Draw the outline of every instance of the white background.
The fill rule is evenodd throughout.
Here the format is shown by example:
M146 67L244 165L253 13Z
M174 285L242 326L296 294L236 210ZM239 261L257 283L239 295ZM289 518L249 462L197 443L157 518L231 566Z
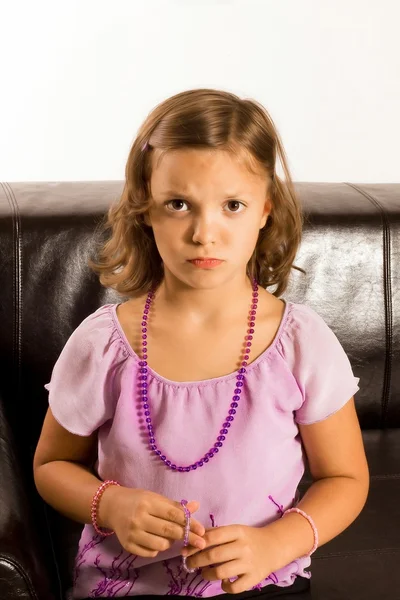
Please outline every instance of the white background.
M0 179L4 181L66 181L123 179L127 155L140 123L155 105L172 94L194 87L214 87L257 99L268 109L281 134L294 181L400 182L400 82L399 2L395 0L140 0L25 0L0 0L1 35L0 40Z

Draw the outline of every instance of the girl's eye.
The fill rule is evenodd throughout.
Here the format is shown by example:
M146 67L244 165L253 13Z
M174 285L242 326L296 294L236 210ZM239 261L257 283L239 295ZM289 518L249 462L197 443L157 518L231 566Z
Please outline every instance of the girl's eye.
M187 205L186 201L178 199L174 199L167 202L166 203L167 208L172 212L188 212L185 210L180 210L184 205L188 206ZM241 212L240 207L245 208L245 204L239 201L234 200L230 200L226 205L230 205L233 210L229 210L228 212L235 213Z
M180 205L184 205L187 203L183 200L176 199L167 202L166 205L172 212L184 212L186 211L179 210ZM170 205L174 205L174 206L171 210Z
M245 206L242 202L234 200L231 200L227 203L231 205L236 205L232 208L234 208L234 210L228 212L235 212L233 213L240 212L242 211L237 209L241 207L244 208L245 208Z

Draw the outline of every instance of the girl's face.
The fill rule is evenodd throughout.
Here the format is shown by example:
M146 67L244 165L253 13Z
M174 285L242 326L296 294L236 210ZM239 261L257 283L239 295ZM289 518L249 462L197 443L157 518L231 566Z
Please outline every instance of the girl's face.
M242 160L224 150L192 149L168 151L159 161L160 151L154 150L153 167L150 185L151 193L151 205L145 222L152 227L157 247L164 264L165 278L170 275L191 287L206 289L236 277L242 278L256 245L260 229L265 225L271 209L271 203L267 195L269 179L266 174L253 174ZM188 261L198 258L217 258L223 261L219 266L212 268L198 268Z

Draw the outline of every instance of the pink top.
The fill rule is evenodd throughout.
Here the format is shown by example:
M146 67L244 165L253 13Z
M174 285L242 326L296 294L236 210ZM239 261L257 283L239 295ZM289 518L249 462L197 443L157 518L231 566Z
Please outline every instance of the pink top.
M308 424L323 420L342 408L359 389L348 358L336 335L316 312L306 305L286 301L285 310L277 333L271 345L248 366L241 399L233 425L221 450L207 465L187 473L170 471L149 449L136 388L139 358L129 345L116 315L117 304L105 304L87 317L71 335L54 367L50 384L44 385L49 391L49 403L56 420L71 433L87 437L98 428L98 458L97 469L100 479L116 479L124 486L151 490L177 501L183 499L200 501L200 508L194 515L206 528L239 523L260 528L281 517L282 512L296 503L298 486L304 471L304 459L297 423ZM104 538L98 536L91 525L84 525L75 562L73 598L176 594L207 597L224 593L219 581L210 583L201 578L201 572L189 574L182 570L180 552L184 542L178 542L155 558L145 558L126 553L115 535ZM178 465L192 464L213 446L232 400L236 373L202 381L178 382L168 380L149 368L148 377L149 400L157 445ZM260 585L274 584L284 587L291 585L297 576L310 578L310 558L301 558L271 574Z

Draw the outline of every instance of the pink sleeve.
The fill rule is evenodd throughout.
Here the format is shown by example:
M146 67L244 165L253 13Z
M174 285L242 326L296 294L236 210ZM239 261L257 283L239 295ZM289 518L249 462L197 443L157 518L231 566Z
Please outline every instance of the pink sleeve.
M113 392L115 375L120 365L126 358L120 339L114 328L114 324L110 312L110 305L104 305L85 319L73 332L67 341L52 371L51 381L44 386L49 392L49 405L56 420L71 433L87 437L113 416L115 408L116 398Z
M295 304L293 308L282 344L285 358L296 380L303 397L302 405L295 411L295 421L299 424L311 424L324 420L342 408L360 388L358 385L360 378L354 376L349 359L336 335L319 314L310 307L300 304Z

